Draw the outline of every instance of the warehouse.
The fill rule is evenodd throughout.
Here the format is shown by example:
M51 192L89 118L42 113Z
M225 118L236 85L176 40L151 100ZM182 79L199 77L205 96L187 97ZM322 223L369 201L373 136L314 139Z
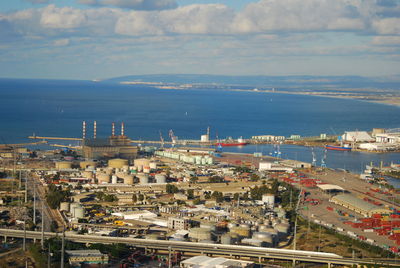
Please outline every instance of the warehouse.
M342 195L337 195L331 198L330 201L336 204L340 205L356 212L366 217L370 217L374 214L390 214L391 210L368 203L363 200L360 199L349 194L340 194Z

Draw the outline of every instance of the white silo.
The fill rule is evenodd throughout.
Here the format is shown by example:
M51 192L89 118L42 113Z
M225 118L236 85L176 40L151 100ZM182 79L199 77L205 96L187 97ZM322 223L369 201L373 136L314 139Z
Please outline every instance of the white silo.
M148 184L149 182L149 178L148 174L140 173L136 175L139 179L139 183L142 185Z
M274 207L275 201L275 196L272 194L266 194L262 195L262 202L269 207Z
M160 183L161 184L166 183L166 176L162 174L156 174L155 177L156 183Z
M152 169L157 169L157 163L155 162L150 162L149 166L151 170Z

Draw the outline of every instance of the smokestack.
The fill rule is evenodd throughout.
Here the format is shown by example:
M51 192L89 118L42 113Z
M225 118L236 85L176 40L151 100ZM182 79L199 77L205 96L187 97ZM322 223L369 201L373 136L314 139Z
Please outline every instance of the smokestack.
M124 136L124 122L122 122L121 125L121 136Z
M93 138L96 139L97 131L97 123L98 122L94 121L94 134Z
M116 136L115 135L115 124L113 121L112 126L112 137Z
M87 138L86 137L86 123L87 122L83 121L82 130L83 133L82 134L83 139Z

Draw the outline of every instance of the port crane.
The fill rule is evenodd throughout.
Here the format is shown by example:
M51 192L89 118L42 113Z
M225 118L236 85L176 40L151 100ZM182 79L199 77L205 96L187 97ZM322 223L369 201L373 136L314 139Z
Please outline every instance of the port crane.
M171 130L173 129L169 130L169 136L171 139L171 141L173 145L176 144L177 138L174 134L173 130Z
M165 148L164 147L164 139L160 130L159 132L161 144L161 149Z
M327 152L326 148L324 151L324 155L321 161L321 167L326 168L327 167L326 164Z
M316 167L315 166L317 165L317 161L316 157L313 146L311 149L312 155L312 166Z

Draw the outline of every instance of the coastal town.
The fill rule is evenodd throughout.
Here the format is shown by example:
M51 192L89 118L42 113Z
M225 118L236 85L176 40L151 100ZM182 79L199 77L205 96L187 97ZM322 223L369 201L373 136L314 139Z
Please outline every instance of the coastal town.
M84 264L132 267L150 265L191 267L216 263L222 267L255 267L269 264L279 267L288 263L307 263L337 265L382 262L390 266L388 259L398 256L400 247L400 201L397 190L384 179L387 174L399 174L400 165L394 162L389 166L367 166L363 174L352 174L345 170L329 168L325 165L280 158L279 143L313 143L309 140L296 135L289 137L267 135L253 136L251 140L223 140L211 147L182 144L172 133L170 142L162 140L161 146L139 146L131 143L131 139L125 135L123 122L118 136L112 123L111 137L97 138L95 122L93 137L88 138L86 122L84 122L80 149L65 146L65 148L33 150L27 146L3 145L1 155L1 223L0 234L4 239L2 250L21 247L28 253L20 261L35 267L48 263L51 267L66 262L74 268ZM398 148L400 135L392 130L375 129L371 132L347 132L334 141L333 150L347 151L349 147L388 151ZM248 143L273 142L277 150L273 155L230 153L222 151L224 146L244 146ZM258 249L261 253L233 253L243 247ZM197 143L210 144L209 130ZM319 140L329 140L322 133ZM96 242L104 244L100 248Z

